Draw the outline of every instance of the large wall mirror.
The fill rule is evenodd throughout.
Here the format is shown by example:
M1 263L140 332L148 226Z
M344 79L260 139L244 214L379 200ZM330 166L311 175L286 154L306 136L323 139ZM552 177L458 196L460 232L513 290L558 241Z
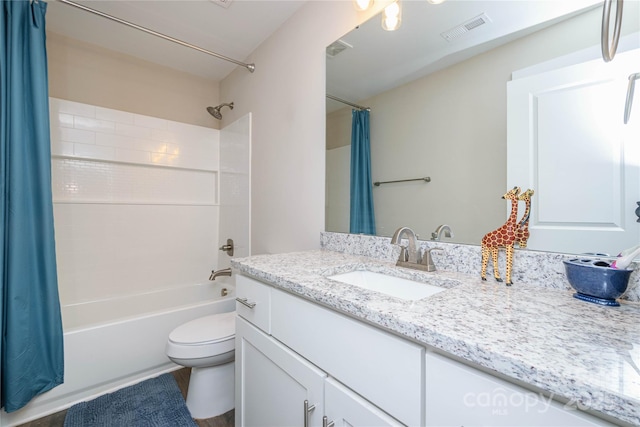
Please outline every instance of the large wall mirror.
M342 37L327 50L327 95L370 109L371 167L373 181L390 181L429 177L430 181L407 181L373 187L377 235L390 236L399 226L409 226L426 241L440 224L449 224L455 237L444 241L479 244L484 234L502 225L508 217L509 208L501 196L514 184L527 188L532 182L508 183L507 146L507 85L518 75L600 59L601 2L592 0L578 1L462 1L450 0L438 5L416 0L402 2L402 26L392 33L381 29L380 17L374 17ZM326 230L349 233L349 170L352 106L327 98L327 145ZM592 252L616 253L629 243L629 238L605 245L579 233L556 238L549 232L544 242L533 241L533 228L529 249L571 253ZM632 52L640 46L640 3L626 0L620 52ZM577 160L558 149L556 171L552 183L566 187L567 199L559 202L574 206L570 194L575 181L562 182L556 177L563 166ZM634 234L630 241L640 242L640 226L633 217L633 224L626 223ZM636 113L634 119L635 140L640 142L640 114ZM630 218L636 207L632 201L622 216ZM561 137L552 144L562 144Z

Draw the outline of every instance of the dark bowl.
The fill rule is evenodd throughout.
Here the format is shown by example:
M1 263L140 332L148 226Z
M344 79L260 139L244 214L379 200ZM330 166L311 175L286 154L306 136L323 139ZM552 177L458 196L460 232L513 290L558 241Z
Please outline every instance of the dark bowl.
M620 306L616 300L626 292L628 284L629 278L633 270L611 268L609 263L603 260L597 259L573 259L563 261L565 266L566 273L568 280L571 285L577 292L573 297L598 304L613 306Z

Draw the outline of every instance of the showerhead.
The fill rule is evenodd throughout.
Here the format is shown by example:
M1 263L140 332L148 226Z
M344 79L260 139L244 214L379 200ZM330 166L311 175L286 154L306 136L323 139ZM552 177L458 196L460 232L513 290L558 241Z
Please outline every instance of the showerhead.
M208 108L207 106L207 111L214 117L219 120L222 119L222 116L220 112L220 108L218 107L213 107L209 106Z
M219 120L221 120L222 116L220 110L222 107L227 106L232 110L233 110L234 106L233 102L229 103L224 103L219 105L215 107L211 107L211 106L207 107L207 111L214 117Z

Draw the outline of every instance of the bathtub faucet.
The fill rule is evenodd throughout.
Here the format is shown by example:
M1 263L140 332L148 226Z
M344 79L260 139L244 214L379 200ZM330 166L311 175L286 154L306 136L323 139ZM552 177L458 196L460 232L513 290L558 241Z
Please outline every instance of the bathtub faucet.
M231 276L232 272L231 268L225 268L227 269L222 269L217 271L213 270L212 271L209 280L214 281L217 277L222 276Z

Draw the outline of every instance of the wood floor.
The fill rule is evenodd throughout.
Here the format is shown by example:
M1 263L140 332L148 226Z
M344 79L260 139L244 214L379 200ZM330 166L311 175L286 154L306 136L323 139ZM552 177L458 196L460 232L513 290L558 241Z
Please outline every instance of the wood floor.
M63 426L66 413L66 409L43 418L42 418L23 424L17 427L61 427ZM234 427L234 411L232 410L215 418L201 419L195 420L199 427ZM188 367L172 372L181 391L184 398L186 398L190 375L190 370ZM129 427L136 427L134 426L126 426ZM121 426L113 426L117 427Z

